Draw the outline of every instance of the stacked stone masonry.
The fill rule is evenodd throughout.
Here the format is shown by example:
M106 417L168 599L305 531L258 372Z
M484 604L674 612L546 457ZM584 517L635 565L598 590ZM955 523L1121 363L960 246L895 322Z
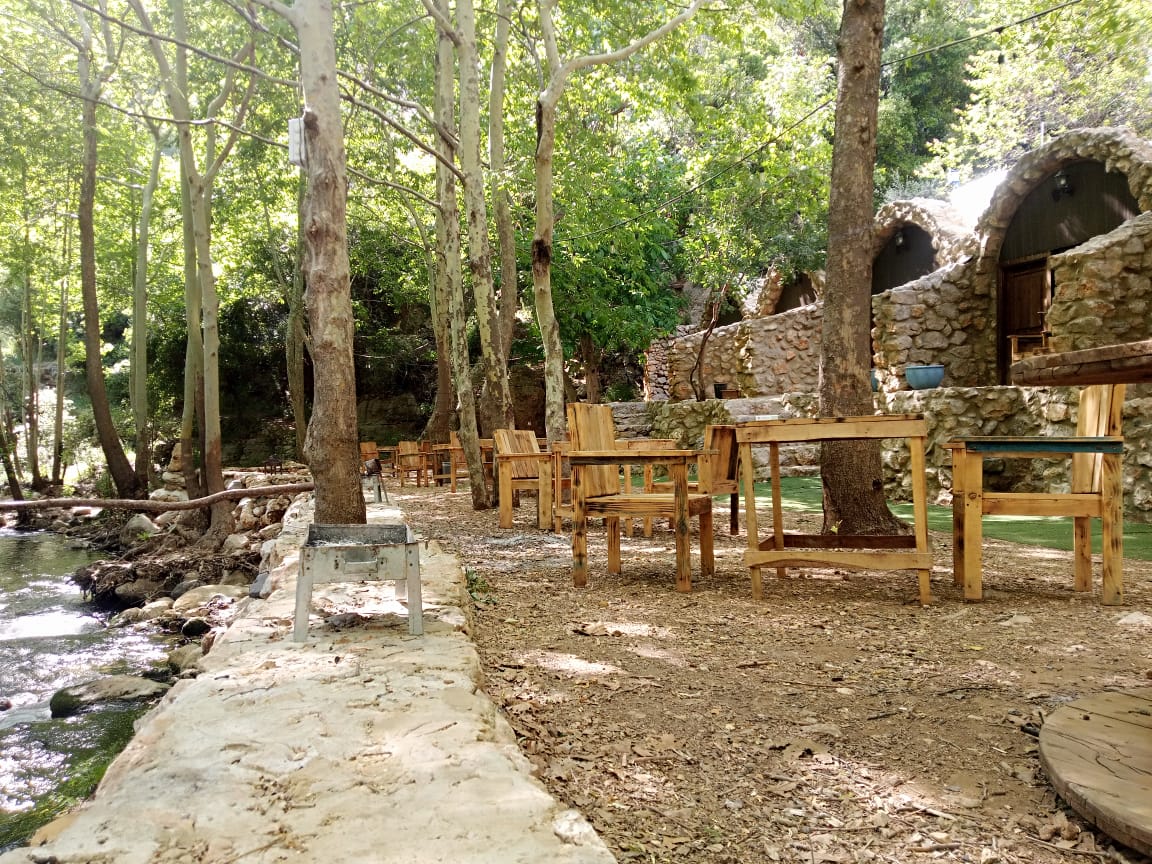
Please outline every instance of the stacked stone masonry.
M1005 387L954 387L875 394L876 412L923 414L928 424L926 467L929 501L944 505L951 504L951 456L943 444L956 437L984 435L1034 436L1075 434L1079 393L1074 387L1027 388ZM811 393L789 393L776 396L744 399L611 404L618 427L625 437L675 438L685 447L700 448L707 424L740 422L759 419L817 416L817 398ZM1124 405L1124 438L1123 482L1125 519L1152 523L1152 385L1130 386ZM1070 479L1067 460L1026 460L989 460L985 474L988 487L1003 491L1067 491ZM905 445L885 448L883 458L887 492L893 500L911 500L910 455ZM818 446L794 445L781 448L781 466L784 476L812 476L819 472ZM769 478L767 448L754 449L757 478Z

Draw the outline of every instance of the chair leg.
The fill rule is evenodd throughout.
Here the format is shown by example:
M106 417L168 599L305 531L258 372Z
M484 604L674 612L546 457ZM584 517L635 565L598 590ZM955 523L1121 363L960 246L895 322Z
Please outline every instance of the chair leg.
M615 575L621 574L621 534L619 517L606 517L606 529L608 537L608 573Z
M1078 592L1091 592L1092 586L1091 517L1074 517L1073 522L1074 566L1074 590Z
M708 509L702 512L699 517L701 570L702 576L712 576L715 572L714 555L713 516L710 504Z
M573 561L573 586L578 587L585 587L587 583L588 564L587 555L587 519L582 507L577 506L573 519L572 539Z
M730 494L730 524L729 528L731 536L737 536L739 532L739 522L738 517L740 505L740 494L735 492Z
M513 527L513 515L512 511L513 501L511 469L510 465L505 464L500 467L498 484L499 488L499 524L502 529L509 529Z
M553 482L550 461L542 460L539 466L539 475L537 497L537 519L538 529L547 530L551 527L553 504L552 500Z

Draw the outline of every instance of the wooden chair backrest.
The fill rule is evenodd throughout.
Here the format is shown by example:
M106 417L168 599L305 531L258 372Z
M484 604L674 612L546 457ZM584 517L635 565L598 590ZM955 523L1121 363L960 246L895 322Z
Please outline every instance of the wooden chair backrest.
M699 488L701 492L728 491L732 485L739 481L738 466L739 448L736 439L736 427L732 425L708 425L705 430L703 445L705 451L715 450L717 455L705 455L700 458Z
M493 434L495 452L502 456L518 454L537 454L541 452L534 432L527 430L518 430L496 429ZM501 459L501 470L509 469L513 479L530 479L539 477L539 461L534 459L512 459Z
M378 459L379 455L379 451L375 442L360 442L360 456L362 462L374 459Z
M612 412L608 406L584 403L570 403L567 407L568 428L573 451L607 451L616 449L616 435ZM611 466L587 466L580 471L585 497L616 494L620 492L619 467Z
M1118 436L1122 435L1122 409L1125 392L1125 384L1106 384L1083 387L1080 392L1076 436L1082 437ZM1074 454L1072 461L1072 476L1071 491L1078 493L1099 491L1102 459L1101 454Z
M397 463L401 468L410 469L420 469L423 465L423 458L419 442L413 441L399 441L397 447Z
M461 442L459 438L458 432L454 431L449 432L450 437L449 444L454 448L461 448L462 446Z

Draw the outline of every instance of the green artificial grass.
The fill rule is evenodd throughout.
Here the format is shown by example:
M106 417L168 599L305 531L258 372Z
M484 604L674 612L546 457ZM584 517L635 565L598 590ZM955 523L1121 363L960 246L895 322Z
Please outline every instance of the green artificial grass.
M1058 517L986 516L982 519L984 536L1002 540L1068 551L1072 550L1072 519ZM783 505L786 510L822 513L822 491L820 478L794 477L782 477L781 492ZM1152 560L1152 525L1124 521L1124 557L1139 560ZM952 533L952 512L950 507L928 505L929 530ZM771 492L769 483L756 483L756 496L762 507L771 503ZM889 503L892 511L905 520L912 521L912 503ZM1100 520L1093 520L1093 550L1100 551Z

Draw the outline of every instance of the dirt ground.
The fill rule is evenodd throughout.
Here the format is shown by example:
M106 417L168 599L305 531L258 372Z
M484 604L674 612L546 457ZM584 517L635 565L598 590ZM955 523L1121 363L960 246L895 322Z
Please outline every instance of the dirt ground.
M404 489L391 492L422 536L436 539L461 557L475 604L475 641L483 659L489 695L505 712L541 779L558 798L584 811L621 862L856 862L883 861L1060 862L1102 860L1148 863L1081 820L1057 798L1040 770L1036 736L1045 716L1063 703L1111 687L1147 686L1152 675L1152 641L1139 613L1152 614L1152 565L1125 561L1126 607L1102 607L1095 596L1073 593L1069 553L994 541L985 543L985 603L966 605L952 579L950 536L933 533L935 606L918 606L914 573L848 573L832 569L791 570L784 580L765 570L765 601L752 602L748 572L740 562L747 536L728 537L726 508L717 503L716 576L695 581L691 595L674 591L672 534L659 525L652 540L623 540L623 575L607 575L604 527L590 528L590 587L576 590L571 583L569 537L536 530L534 501L526 496L512 531L498 529L496 511L473 512L468 492ZM790 530L818 531L817 516L788 519Z

